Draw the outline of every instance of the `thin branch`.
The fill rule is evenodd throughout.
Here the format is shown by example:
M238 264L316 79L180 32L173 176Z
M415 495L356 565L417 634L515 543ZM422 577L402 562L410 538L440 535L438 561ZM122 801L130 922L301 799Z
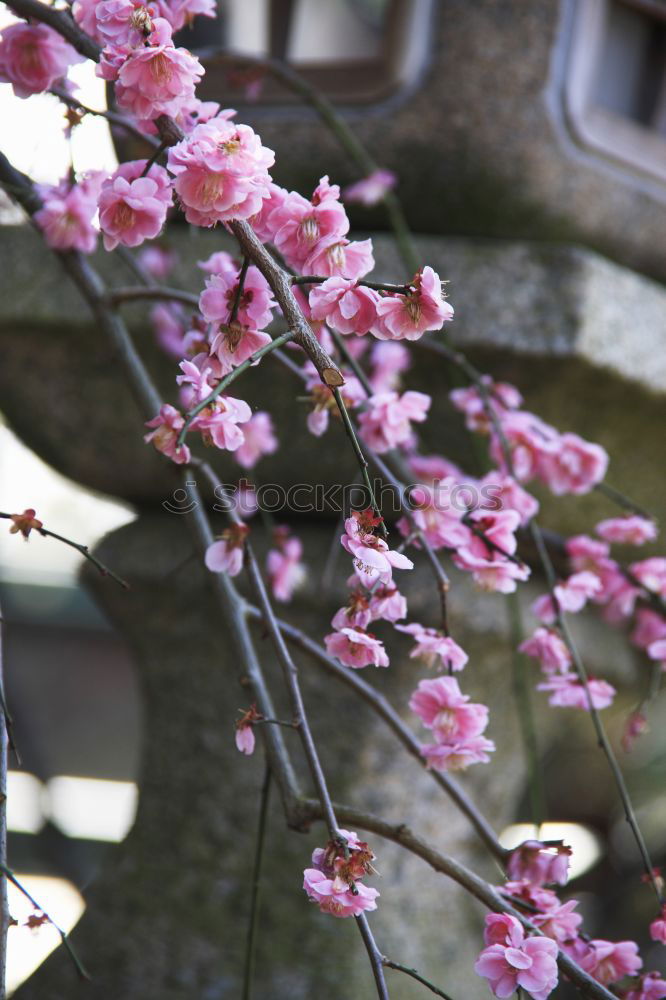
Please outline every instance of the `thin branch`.
M77 973L81 979L90 981L91 977L80 960L67 934L49 915L17 878L11 869L7 867L4 863L0 863L0 870L4 875L28 900L35 909L43 914L49 924L53 926L58 933L65 948L69 956L75 967Z
M109 290L107 298L108 303L113 306L127 302L146 299L151 300L158 300L177 301L198 309L199 297L192 293L179 289L163 286L152 286L148 287L140 286L123 286Z
M657 521L656 517L620 491L604 481L595 485L594 489L605 496L618 506L622 508L647 519Z
M331 675L351 689L366 702L394 733L408 752L446 793L470 822L479 837L494 858L503 866L509 853L499 842L488 822L462 789L449 775L426 767L426 763L421 753L421 745L386 697L365 681L358 672L344 668L317 643L303 632L282 619L277 619L278 627L287 640L297 646L309 655ZM246 609L248 615L256 621L262 621L261 611L249 604Z
M389 1000L389 995L385 980L383 969L384 962L383 957L377 946L369 926L365 912L355 917L355 920L359 929L369 957L377 991L380 1000Z
M344 384L344 377L335 363L319 344L304 316L292 292L289 275L281 268L259 240L249 224L243 221L231 221L228 226L237 239L244 253L257 267L266 279L272 290L285 318L287 325L293 332L295 341L301 346L315 366L323 383L330 388L338 387Z
M598 745L606 757L622 803L626 819L633 834L647 875L660 906L665 901L642 832L638 823L625 780L603 725L599 712L594 705L589 686L589 679L584 662L574 641L568 623L555 594L556 579L555 572L538 524L533 520L530 524L530 529L545 572L549 591L555 611L555 623L559 627L572 659L575 671L585 691L589 713L596 733Z
M246 942L242 1000L251 1000L256 948L256 939L258 927L260 891L261 887L261 874L266 834L269 797L270 793L271 775L270 767L266 765L260 796L260 807L251 887L250 910L250 917Z
M219 397L223 391L241 375L265 356L284 345L294 337L293 332L289 330L257 350L244 361L227 374L221 380L208 396L202 400L186 414L185 422L180 432L177 443L179 448L184 442L187 434L197 416Z
M428 863L434 870L447 876L465 889L493 912L509 914L517 918L531 934L543 936L541 931L522 913L516 909L492 886L469 869L451 857L444 854L418 836L405 823L393 824L373 815L346 805L335 803L336 813L341 821L355 828L367 831L394 842ZM591 1000L617 1000L616 996L585 972L561 950L558 955L558 963L562 972ZM300 806L303 816L312 820L323 819L319 802L312 799L301 802Z
M408 295L414 291L414 286L407 284L398 284L382 282L376 282L363 279L358 279L357 285L380 291L386 291L391 293ZM325 282L330 279L324 276L304 275L292 275L291 280L292 285L320 284Z
M508 614L509 637L513 672L513 684L517 718L521 733L527 770L532 822L538 830L545 820L546 814L545 792L539 754L534 711L528 683L528 676L525 656L518 651L524 637L521 609L518 596L515 592L506 596L506 606Z
M134 137L147 144L150 148L155 149L159 147L160 143L155 137L144 133L128 118L112 110L96 110L82 103L62 89L52 85L49 92L69 107L82 113L104 118L112 125L121 127Z
M244 256L239 274L232 307L229 315L228 324L230 326L236 322L242 298L245 282L250 264L250 260L248 256Z
M125 589L130 589L128 583L111 570L95 556L90 551L88 546L74 541L48 529L42 527L33 527L34 531L43 537L50 537L76 550L95 566L102 576L108 576ZM0 519L7 519L11 520L15 515L4 512L0 512Z
M332 391L343 422L346 433L351 443L359 465L364 484L367 490L373 508L376 514L380 519L380 529L385 538L389 534L381 515L381 511L378 506L368 472L368 464L355 431L354 427L339 389L334 387Z
M385 967L401 972L409 976L428 988L431 992L445 1000L453 1000L450 996L423 976L415 969L402 964L384 956L382 960Z

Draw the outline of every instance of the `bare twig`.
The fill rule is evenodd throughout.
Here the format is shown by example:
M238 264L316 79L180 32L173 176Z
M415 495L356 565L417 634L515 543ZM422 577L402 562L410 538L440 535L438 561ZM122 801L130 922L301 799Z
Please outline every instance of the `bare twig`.
M250 905L250 915L246 945L242 1000L251 1000L259 914L259 904L261 885L261 874L266 834L268 806L270 792L271 774L270 768L266 765L260 796L260 807L252 879Z
M385 967L404 973L429 989L431 992L445 1000L453 1000L450 996L430 981L424 977L415 969L402 964L384 956L382 960Z
M125 589L129 589L129 584L111 570L95 556L90 551L88 546L74 541L48 529L42 526L33 528L34 531L43 537L49 537L59 541L68 546L76 550L95 566L102 576L108 576ZM5 512L0 512L0 519L12 519L15 515Z

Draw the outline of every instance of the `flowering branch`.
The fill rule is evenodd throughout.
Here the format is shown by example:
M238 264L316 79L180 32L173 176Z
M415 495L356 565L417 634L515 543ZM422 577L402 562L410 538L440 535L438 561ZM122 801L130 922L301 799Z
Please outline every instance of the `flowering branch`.
M219 397L233 381L264 357L282 346L294 338L293 332L288 330L255 352L225 376L221 380L208 396L202 400L186 414L185 422L178 438L178 447L182 446L188 432L197 416Z
M91 977L78 956L67 934L50 916L16 877L13 871L2 862L0 862L0 870L5 878L9 880L28 900L35 909L41 913L47 922L53 926L58 933L65 948L73 964L80 979L90 981Z
M21 532L25 540L33 530L43 537L50 537L76 550L95 566L102 576L108 576L125 589L129 589L129 584L111 570L95 556L90 552L88 546L84 545L43 527L42 522L35 519L35 510L28 510L21 514L12 514L5 512L0 512L0 519L11 519L14 523L10 531L14 533Z
M392 706L386 697L365 681L357 672L344 668L319 645L302 631L281 619L277 619L278 627L287 640L293 643L307 653L330 674L357 693L389 727L410 754L425 768L426 763L421 753L420 743ZM509 852L501 846L488 822L457 783L447 774L441 771L427 770L432 779L441 787L471 823L480 839L495 859L503 866ZM252 620L261 621L261 612L254 606L246 605L246 613Z

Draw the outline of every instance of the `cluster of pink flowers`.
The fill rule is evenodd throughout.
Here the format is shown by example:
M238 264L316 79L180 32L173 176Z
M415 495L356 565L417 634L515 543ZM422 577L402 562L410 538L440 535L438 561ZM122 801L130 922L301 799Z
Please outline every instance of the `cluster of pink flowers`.
M198 415L191 425L192 430L200 432L204 442L229 451L235 451L243 445L245 438L239 424L247 423L252 417L250 408L245 401L228 396L221 395ZM169 404L163 404L158 415L146 424L152 431L145 436L144 440L153 444L155 448L178 464L190 463L191 457L189 447L185 444L178 446L178 438L185 424L185 419L179 410Z
M557 985L557 944L548 937L526 937L521 923L511 915L489 914L486 918L484 938L487 947L481 953L474 967L477 974L487 979L494 994L499 998L508 998L521 987L533 1000L545 1000Z
M457 680L449 675L432 679L422 680L409 701L410 708L421 718L424 725L432 731L436 743L423 745L421 751L429 768L447 771L464 769L473 764L490 760L488 754L496 749L494 743L481 735L488 724L488 708L484 704L470 703L469 697L461 693Z
M329 841L325 848L316 848L312 855L312 867L305 869L303 887L310 900L318 905L321 911L340 918L354 916L377 909L376 900L380 894L376 889L365 886L361 880L368 874L374 873L372 862L375 857L366 843L360 840L355 832L339 829L337 839Z
M168 150L168 170L175 176L174 188L188 222L205 227L236 219L247 219L260 211L264 200L270 197L270 177L267 170L274 164L274 153L263 145L250 126L234 124L230 119L236 112L226 112L196 126L186 138Z
M124 162L114 173L102 183L99 199L100 227L102 231L105 249L112 250L119 244L134 247L159 234L166 220L167 212L172 203L171 185L166 169L153 163L146 174L147 160Z
M500 384L496 385L488 380L484 395L475 387L465 390L454 390L451 396L455 406L465 413L470 429L490 434L490 456L503 472L512 472L520 482L539 479L556 495L586 493L604 478L608 464L608 455L601 446L586 441L574 433L561 433L530 412L518 409L522 402L520 395L513 387ZM506 446L510 452L512 469L507 468Z
M367 407L359 416L360 434L366 445L379 454L410 441L412 437L412 422L424 422L431 404L431 397L421 392L407 391L401 397L395 392L387 392L374 395L367 400Z
M95 172L84 177L77 183L72 183L66 178L57 185L40 185L38 189L44 205L34 215L34 220L43 232L46 243L52 248L58 250L77 250L83 253L92 253L97 246L98 232L93 225L93 218L97 210L97 200L103 176L101 172Z
M515 591L517 582L526 580L529 576L529 568L515 556L517 545L515 534L521 522L520 514L514 510L503 510L496 513L482 510L475 510L467 517L468 533L467 541L456 550L453 559L458 568L471 572L476 583L483 589L508 593Z
M410 658L419 658L430 668L436 667L440 670L457 671L462 670L468 661L468 655L450 636L446 636L443 632L434 628L425 627L417 623L413 623L405 626L396 625L396 629L415 638L415 644L410 653Z
M592 707L599 710L608 707L612 702L616 693L615 688L607 682L590 676L586 685L572 668L572 658L568 647L557 630L541 626L527 639L520 644L519 650L529 656L539 660L545 679L537 685L537 690L550 693L549 704L554 707L570 707L588 710Z

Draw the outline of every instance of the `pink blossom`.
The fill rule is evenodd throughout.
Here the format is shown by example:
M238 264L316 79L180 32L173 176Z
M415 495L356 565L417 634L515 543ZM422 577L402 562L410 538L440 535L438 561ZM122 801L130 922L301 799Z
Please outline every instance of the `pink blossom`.
M651 972L644 975L637 986L631 989L623 995L623 1000L664 1000L666 997L666 982L658 972Z
M456 408L465 414L467 429L481 433L487 433L492 427L491 415L498 417L509 410L517 410L522 404L523 398L516 388L507 383L494 382L490 376L485 375L480 378L485 388L483 395L478 387L473 385L465 388L454 389L449 394L451 400Z
M661 661L662 665L662 669L666 670L666 638L657 640L649 645L647 649L648 656L655 661Z
M516 589L516 581L528 579L530 568L512 558L518 545L514 534L520 523L520 516L514 509L496 512L477 510L468 515L468 524L474 527L475 533L471 531L465 544L459 547L453 558L455 565L462 570L472 572L474 581L484 589L510 593Z
M607 542L624 544L641 545L648 541L654 540L657 536L657 529L653 520L637 515L630 515L601 521L595 528L596 533Z
M521 526L526 526L539 511L539 502L510 476L492 470L478 482L482 497L486 498L490 493L493 502L497 502L502 510L514 510L519 514ZM479 509L483 510L487 509L488 500L484 500Z
M183 47L174 48L171 38L171 27L164 18L156 18L153 23L153 30L150 35L150 44L132 49L118 68L115 91L119 107L141 120L151 121L163 114L175 116L182 106L193 98L195 87L202 77L204 70L199 60Z
M449 478L443 482L437 481L430 487L419 485L409 489L409 499L412 509L411 518L404 517L398 521L397 526L403 537L409 537L415 528L421 531L430 545L436 550L443 548L456 549L468 543L471 532L461 521L461 513L446 509L448 502L446 498L450 490L456 486L455 481ZM413 544L420 548L420 541L415 539Z
M372 620L385 620L393 623L407 616L407 601L394 584L389 584L374 588L371 594L369 608Z
M146 423L147 427L156 428L150 433L144 436L145 443L151 442L157 450L169 457L177 464L184 464L189 463L191 456L187 445L177 446L177 440L185 422L181 413L169 404L164 404L156 417Z
M550 595L545 595L535 601L532 606L533 613L545 624L553 624L557 617L556 606L561 613L578 613L585 605L588 599L594 596L601 590L602 586L598 576L591 572L585 570L574 574L553 588L557 606Z
M241 571L243 564L245 540L249 531L248 527L243 524L234 524L223 532L221 538L208 546L205 555L205 565L212 572L218 573L224 572L231 576L236 576Z
M362 512L354 511L351 517L345 520L345 533L341 538L341 545L353 556L355 569L363 585L370 589L376 581L385 584L392 583L392 569L413 569L413 562L402 554L389 549L388 544L372 532L378 522L370 509Z
M242 468L248 469L254 467L262 456L274 453L278 447L278 442L274 432L273 424L270 415L264 411L257 411L243 428L244 442L235 452L235 458Z
M372 172L366 177L346 187L342 192L342 199L349 203L358 203L368 207L373 206L383 200L387 192L393 189L397 182L397 175L389 170L381 168Z
M522 482L535 478L544 479L547 463L557 451L559 444L559 436L556 430L528 411L510 410L499 414L499 419L503 441L493 428L490 429L490 455L494 462L506 473L512 471L515 478ZM504 451L505 441L510 450L512 470L507 469Z
M451 638L446 636L441 632L433 628L428 628L416 623L403 626L395 625L398 631L411 635L415 640L416 644L410 652L410 658L420 658L431 668L437 665L440 670L449 669L455 671L461 671L468 661L468 656L462 648Z
M101 44L104 44L104 40L98 29L96 14L96 10L99 0L74 0L72 7L72 12L75 22L82 28L85 33L89 35Z
M250 708L241 715L241 718L236 721L235 726L236 731L235 738L237 748L242 754L251 755L255 747L255 738L253 730L253 725L264 717L257 710L255 704L252 704Z
M293 593L305 583L307 572L302 562L302 544L298 538L289 536L288 528L279 527L274 530L274 539L277 547L267 553L266 570L273 595L279 602L287 602L291 600Z
M163 350L176 359L182 358L185 353L184 339L186 330L184 315L181 308L175 304L158 303L150 310L150 320L156 340Z
M610 549L608 544L585 535L578 535L568 539L565 546L567 554L574 570L578 571L587 570L598 572L600 566L606 564Z
M178 263L178 254L173 250L154 244L141 250L137 256L138 263L153 277L158 280L163 281L172 273Z
M425 759L427 768L443 771L454 771L463 770L476 763L490 763L489 753L495 751L495 744L491 741L479 736L465 740L461 739L454 742L428 744L421 746L421 752Z
M168 20L173 29L174 33L185 26L189 26L196 16L204 16L213 18L217 16L217 9L213 0L151 0L157 5L160 15Z
M119 244L134 247L158 235L166 219L167 211L172 201L170 180L165 169L153 163L146 176L142 176L147 163L146 159L122 163L111 176L103 182L99 198L100 225L103 235L105 249L112 250Z
M561 673L567 673L572 662L570 653L560 634L550 628L538 627L532 636L522 642L518 648L520 652L539 660L544 671L548 673L556 672Z
M377 667L389 667L389 660L382 642L373 635L357 627L344 627L337 632L331 633L325 637L325 645L328 653L338 658L343 664L353 668L361 668L371 664Z
M229 396L221 395L211 404L197 416L194 428L201 431L204 441L224 450L235 451L244 443L244 434L238 425L248 422L252 415L249 405L244 401Z
M618 981L628 975L634 975L639 971L643 964L638 952L638 945L632 941L624 941L615 943L599 939L589 941L589 950L580 962L581 967L603 985L607 985Z
M570 707L589 710L589 701L585 687L575 673L553 675L547 680L537 685L537 690L550 692L549 704L554 707ZM617 690L603 680L589 678L587 687L593 707L598 710L604 709L612 703Z
M368 447L381 454L409 440L412 434L411 422L424 422L431 403L431 397L421 392L408 391L401 396L394 392L380 393L372 396L367 400L369 409L363 412L359 417L360 435Z
M249 219L251 225L259 239L263 242L275 242L275 238L277 229L272 220L276 209L282 206L285 201L289 196L289 191L271 182L269 186L269 195L264 199L258 212Z
M69 65L85 61L56 31L44 24L19 22L8 26L0 32L0 82L11 83L16 97L25 98L49 89L55 81L66 75Z
M349 224L344 207L339 201L339 188L328 184L328 177L323 177L314 193L311 202L295 192L287 193L277 188L271 192L272 212L262 221L266 237L272 241L290 266L305 273L315 274L330 273L305 268L305 262L322 240L339 240L349 231Z
M236 729L235 738L236 748L242 753L246 755L250 755L254 752L255 746L255 738L253 730L249 724Z
M365 911L371 911L377 908L376 900L380 893L376 889L368 887L358 882L354 883L354 892L344 883L340 883L335 879L328 878L317 869L305 869L304 876L304 888L310 900L318 904L320 911L338 917L357 916Z
M540 476L552 492L557 496L568 494L580 495L588 492L597 484L603 480L607 470L609 458L605 450L599 445L584 441L578 434L566 433L559 436L557 449L545 456L540 471Z
M482 951L474 967L477 974L487 979L492 990L497 998L508 998L520 987L535 1000L545 1000L557 985L558 980L556 943L548 937L526 937L522 925L514 918L509 918L512 922L504 941L491 944Z
M357 280L362 278L375 267L371 239L360 241L351 241L334 233L319 240L315 245L303 264L304 273L328 276L341 276L345 278Z
M463 473L454 463L440 455L430 455L426 456L415 454L409 456L409 464L412 471L423 483L429 483L434 486L443 481L459 482L463 480Z
M77 250L83 253L92 253L96 248L98 232L91 223L97 209L97 198L102 177L101 173L97 173L84 179L78 184L69 184L66 180L55 186L40 185L39 192L43 200L43 205L32 217L42 231L47 245L56 250Z
M95 11L97 34L103 40L103 44L115 46L138 46L149 36L153 29L153 24L150 12L139 0L101 0L96 6Z
M237 282L239 273L239 268L231 254L226 251L216 251L204 260L197 261L197 266L208 275L219 275L224 277L229 286Z
M367 333L376 320L376 308L379 297L376 291L359 285L355 281L335 276L312 288L309 295L309 299L312 317L317 320L324 321L341 334L354 334L361 336Z
M562 844L546 844L536 840L528 840L512 851L507 866L507 872L510 879L515 880L523 880L536 885L553 884L565 885L567 881L569 864L568 859L572 852L570 848Z
M263 330L272 321L272 311L276 304L269 286L266 280L256 267L252 265L247 270L240 299L236 318L238 323L255 331ZM240 272L234 268L232 274L227 270L214 272L206 281L206 287L199 297L199 308L205 319L211 323L228 323L237 297ZM221 255L215 254L217 264ZM206 268L211 264L206 261Z
M388 294L381 297L377 306L378 321L371 332L380 340L417 340L428 330L439 330L445 322L453 319L453 308L444 299L439 275L427 265L422 271L417 273L411 284L412 290L407 294Z
M389 341L385 342L381 341L373 345L371 353L371 360L373 367L370 381L375 393L381 393L396 390L400 382L400 375L410 367L411 359L409 351L402 343Z
M168 151L168 170L176 176L175 190L184 209L187 221L195 225L208 226L234 219L246 219L260 211L264 198L270 195L268 168L275 162L272 150L262 146L260 139L249 126L234 124L222 115L195 127L189 136Z
M658 594L662 597L666 597L666 558L662 557L653 557L642 561L631 564L629 568L631 572L647 590Z
M353 590L350 594L347 604L339 609L330 621L333 629L340 630L346 627L352 627L366 629L372 619L369 599L359 590Z
M640 648L645 649L659 639L666 638L666 618L654 610L646 608L639 608L636 613L634 630L631 635L631 641Z
M628 753L632 751L637 740L649 730L649 726L647 718L639 711L634 711L629 714L626 719L621 739L621 744L624 752Z
M528 579L530 572L528 565L511 561L501 556L497 556L491 559L475 556L466 548L461 548L453 556L454 563L459 569L470 572L474 581L482 590L503 593L513 593L516 589L517 582Z
M455 678L448 676L420 681L416 690L412 695L409 704L412 711L419 716L426 727L432 729L436 740L443 743L454 743L480 736L487 726L489 709L484 704L470 703L469 696L462 694Z
M559 900L556 899L556 904L544 913L529 916L533 923L547 936L561 945L576 938L580 926L582 922L582 916L574 911L578 904L577 900L570 900L563 904L559 904Z

